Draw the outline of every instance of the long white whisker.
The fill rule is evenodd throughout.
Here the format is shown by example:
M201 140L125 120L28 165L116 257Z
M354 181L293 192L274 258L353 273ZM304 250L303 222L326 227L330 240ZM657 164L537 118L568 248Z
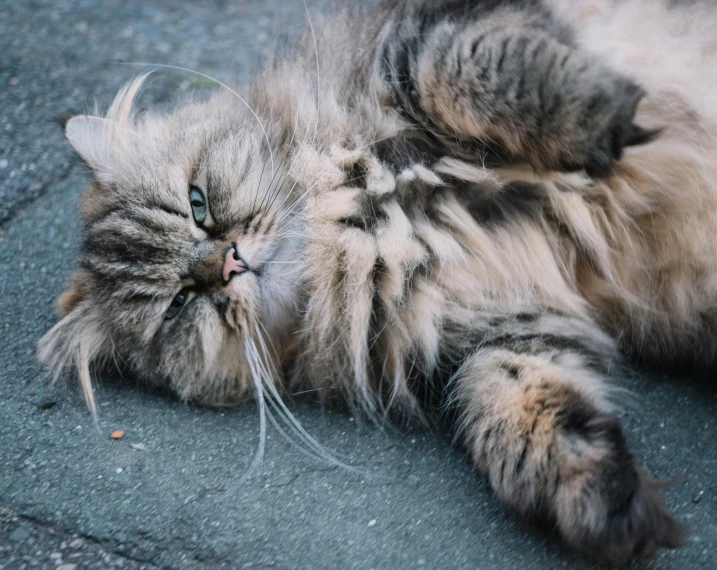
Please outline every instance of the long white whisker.
M320 455L315 454L301 446L296 444L277 421L273 415L269 414L269 419L276 430L286 442L293 446L302 454L314 460L321 460L323 459ZM276 407L275 408L280 417L282 417L286 424L287 421ZM289 428L292 426L287 424Z
M274 386L272 375L267 369L261 357L254 341L248 335L246 340L248 357L253 376L255 380L261 388L261 393L262 401L266 401L270 406L279 416L289 429L296 432L296 428L294 424L296 420L288 410L282 409L281 403L283 403ZM267 409L266 414L272 424L287 441L298 447L301 452L316 460L327 460L324 456L312 450L310 446L306 449L292 440L286 432L280 426L273 414ZM265 386L270 388L274 387L273 393L266 393Z
M322 175L329 171L334 165L333 163L331 166L324 169L315 176L314 180L305 191L298 197L294 201L277 219L277 223L281 222L289 215L290 215L303 198L307 196L318 184ZM284 199L277 207L277 210L281 208L286 200L291 196L298 183L298 176L294 183ZM299 173L299 177L303 171Z
M315 32L306 1L304 0L304 5L313 41L315 51L316 63L317 86L316 91L316 118L314 130L314 140L316 140L318 135L318 127L320 112L320 95L321 83L319 59L318 48Z
M349 470L355 470L356 468L348 465L337 459L334 453L314 439L296 419L286 406L273 383L268 386L269 393L273 396L275 403L279 405L287 420L289 420L300 439L315 453L319 455L325 460L333 464ZM268 350L260 331L257 326L255 329L256 336L259 341L261 348L269 361Z
M303 193L295 199L295 201L277 218L277 222L281 222L288 216L289 216L302 200L319 184L321 175L329 171L328 167L321 172L316 175L315 179ZM287 194L287 196L277 208L280 208L286 200L292 193L298 183L298 179Z
M297 428L299 423L284 404L273 383L272 372L268 371L264 362L260 355L255 343L252 342L252 359L258 375L263 378L262 387L266 386L269 390L268 393L263 390L266 400L276 413L290 430L296 433L302 443L308 447L305 448L292 439L281 427L272 414L268 414L269 419L287 441L298 447L301 452L316 460L330 460L327 456L314 446L302 434ZM264 354L268 357L264 350ZM262 345L265 347L262 340Z
M266 130L258 115L245 99L229 86L219 80L201 72L180 66L165 64L142 62L116 62L121 65L129 65L150 67L154 67L177 70L193 74L214 82L220 86L226 89L242 102L251 113L257 122L262 131L269 150L272 169L272 175L274 172L274 160L272 146Z
M288 216L298 204L312 189L316 187L321 176L331 169L327 167L315 176L315 180L306 191L293 202L289 207L276 221L280 222ZM276 208L280 209L286 201L292 195L293 191L298 183L299 178L303 172L303 167L299 174L296 178L292 186L287 193L286 197L282 201ZM353 150L362 150L385 140L389 140L397 135L390 135L385 137L374 140L362 146L358 147ZM332 163L332 166L336 166L339 162L339 160ZM292 163L290 170L298 157L296 157Z
M248 471L240 480L238 484L242 483L245 480L259 467L263 461L265 451L266 439L266 409L264 391L261 380L261 376L256 366L256 348L247 336L245 340L245 350L256 392L257 404L259 410L260 430L259 441L257 451Z

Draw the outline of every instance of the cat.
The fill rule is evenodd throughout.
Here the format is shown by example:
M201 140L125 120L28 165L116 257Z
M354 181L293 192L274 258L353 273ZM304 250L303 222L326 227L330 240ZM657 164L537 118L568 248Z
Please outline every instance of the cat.
M171 113L133 111L145 75L121 89L105 116L75 116L65 124L66 137L95 176L81 203L83 231L77 270L58 302L61 319L39 342L38 358L56 370L76 368L88 406L95 408L89 367L119 362L143 380L174 392L180 399L215 406L235 403L250 395L278 406L284 388L301 383L369 418L445 416L500 499L522 515L553 522L566 542L591 556L615 559L642 557L685 543L685 528L663 507L662 488L631 456L616 412L626 354L659 363L685 359L708 364L714 361L717 288L717 244L711 239L717 220L717 9L697 3L682 5L659 0L385 0L374 8L347 7L311 25L298 44L277 54L242 94L224 85L207 101L186 101Z

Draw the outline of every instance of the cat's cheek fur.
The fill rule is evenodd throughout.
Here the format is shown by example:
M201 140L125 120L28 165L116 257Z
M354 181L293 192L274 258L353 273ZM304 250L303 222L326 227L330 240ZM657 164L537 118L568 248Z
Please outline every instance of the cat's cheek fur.
M90 301L79 301L74 297L77 292L73 291L60 308L69 309L66 315L45 334L39 342L37 352L38 360L53 369L55 380L66 369L76 369L87 407L96 415L97 410L89 364L103 366L107 364L114 350L109 341L108 328L100 308Z
M153 378L162 378L168 387L183 400L212 405L225 405L238 402L245 396L251 382L248 377L244 346L243 332L228 325L208 299L198 299L188 307L187 314L179 316L175 322L168 321L160 332L156 335L154 343L144 352L142 360L136 363L138 371L150 371Z

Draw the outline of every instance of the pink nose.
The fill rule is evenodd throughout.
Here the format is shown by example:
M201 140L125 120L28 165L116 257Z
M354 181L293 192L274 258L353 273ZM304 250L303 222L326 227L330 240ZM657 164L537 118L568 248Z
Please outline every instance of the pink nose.
M228 283L234 274L239 275L247 270L245 263L239 258L234 247L229 248L225 254L224 262L222 272L222 276L225 283Z

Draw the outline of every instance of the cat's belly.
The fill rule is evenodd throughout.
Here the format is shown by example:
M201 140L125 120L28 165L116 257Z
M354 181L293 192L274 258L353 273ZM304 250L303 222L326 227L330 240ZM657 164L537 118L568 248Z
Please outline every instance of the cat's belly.
M364 154L352 162L343 161L343 175L335 172L337 183L314 193L309 199L307 262L309 290L303 337L303 375L322 387L341 385L349 398L369 408L389 401L412 403L411 377L433 374L443 349L446 326L473 329L492 315L538 306L549 307L572 314L584 312L584 303L566 283L565 272L555 252L554 236L544 223L545 187L518 180L506 187L497 172L464 161L433 155L424 148L394 149L393 161L385 161L386 154Z

